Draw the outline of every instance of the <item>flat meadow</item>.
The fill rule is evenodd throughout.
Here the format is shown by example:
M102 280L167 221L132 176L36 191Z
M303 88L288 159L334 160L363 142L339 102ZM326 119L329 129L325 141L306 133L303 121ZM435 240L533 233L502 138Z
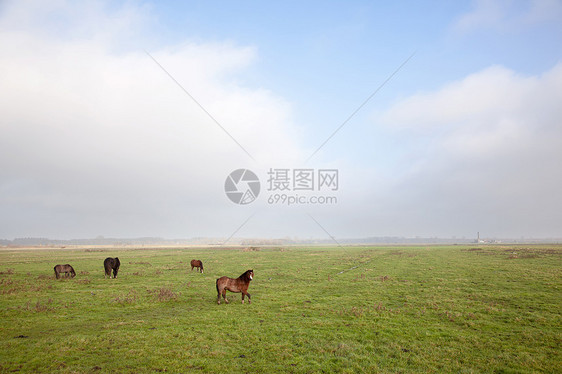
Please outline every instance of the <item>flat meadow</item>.
M50 248L32 249L0 248L0 372L121 373L165 372L254 373L292 372L297 373L436 373L447 372L474 373L504 373L559 372L562 359L562 245L453 246L297 247L163 248ZM230 304L217 305L215 280L221 276L237 277L249 268L256 274L249 288L253 303L241 304L241 294L228 293ZM122 264L117 279L104 279L103 259L118 256ZM76 271L76 278L55 280L53 266L70 263ZM205 273L191 271L190 260L202 259Z

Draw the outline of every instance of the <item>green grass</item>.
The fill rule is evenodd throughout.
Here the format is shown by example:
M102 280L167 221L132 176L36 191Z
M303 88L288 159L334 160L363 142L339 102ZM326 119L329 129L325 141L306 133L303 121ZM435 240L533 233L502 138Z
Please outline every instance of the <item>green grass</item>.
M208 372L212 373L261 372L329 373L338 372L444 372L481 373L560 372L562 329L561 313L562 299L562 246L503 246L474 248L457 246L422 247L291 248L227 249L120 249L88 250L82 249L0 250L0 371L82 373L97 372ZM215 279L223 275L236 277L248 269L254 269L255 277L250 286L252 303L241 304L241 294L228 293L230 304L216 304ZM119 255L121 268L117 279L103 279L103 259ZM53 265L70 262L78 273L75 279L54 279ZM205 273L191 272L189 262L194 258L203 260Z

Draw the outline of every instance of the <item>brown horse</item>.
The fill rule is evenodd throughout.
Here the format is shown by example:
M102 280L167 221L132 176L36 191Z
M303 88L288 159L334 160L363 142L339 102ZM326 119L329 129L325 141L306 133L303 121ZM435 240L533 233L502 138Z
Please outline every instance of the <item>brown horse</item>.
M61 273L65 273L65 277L66 279L69 275L73 278L76 274L73 268L70 264L60 265L61 264L54 266L54 270L56 278L57 279L59 279Z
M191 270L195 269L196 267L199 272L203 273L203 265L202 261L193 259L195 260L191 260Z
M246 295L248 298L248 302L251 303L251 295L247 292L249 285L250 281L252 280L254 275L253 270L248 270L236 279L234 279L224 276L216 280L217 298L217 303L220 304L220 297L222 293L225 303L229 303L226 297L226 290L236 293L242 293L242 303L244 303L244 296Z

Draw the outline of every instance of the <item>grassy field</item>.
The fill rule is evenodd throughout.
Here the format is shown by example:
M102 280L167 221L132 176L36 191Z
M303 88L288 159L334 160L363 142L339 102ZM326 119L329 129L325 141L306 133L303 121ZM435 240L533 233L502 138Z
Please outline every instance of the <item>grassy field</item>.
M276 248L60 249L21 250L0 248L0 372L122 373L159 372L265 373L446 372L479 373L560 372L562 331L562 246L521 246L364 247L340 248ZM223 275L236 277L248 269L254 269L255 277L250 286L252 303L241 304L241 295L229 293L230 304L216 304L215 279ZM116 256L120 257L121 269L117 279L103 279L103 259ZM65 263L73 265L78 275L72 279L55 280L52 266ZM190 259L201 259L205 266L205 273L190 272Z

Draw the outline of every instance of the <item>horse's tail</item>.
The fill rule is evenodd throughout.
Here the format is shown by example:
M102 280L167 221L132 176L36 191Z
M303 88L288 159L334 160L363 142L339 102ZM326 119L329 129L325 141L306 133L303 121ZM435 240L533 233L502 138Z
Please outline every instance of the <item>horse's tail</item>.
M217 295L220 295L219 286L219 279L216 280L216 285Z

